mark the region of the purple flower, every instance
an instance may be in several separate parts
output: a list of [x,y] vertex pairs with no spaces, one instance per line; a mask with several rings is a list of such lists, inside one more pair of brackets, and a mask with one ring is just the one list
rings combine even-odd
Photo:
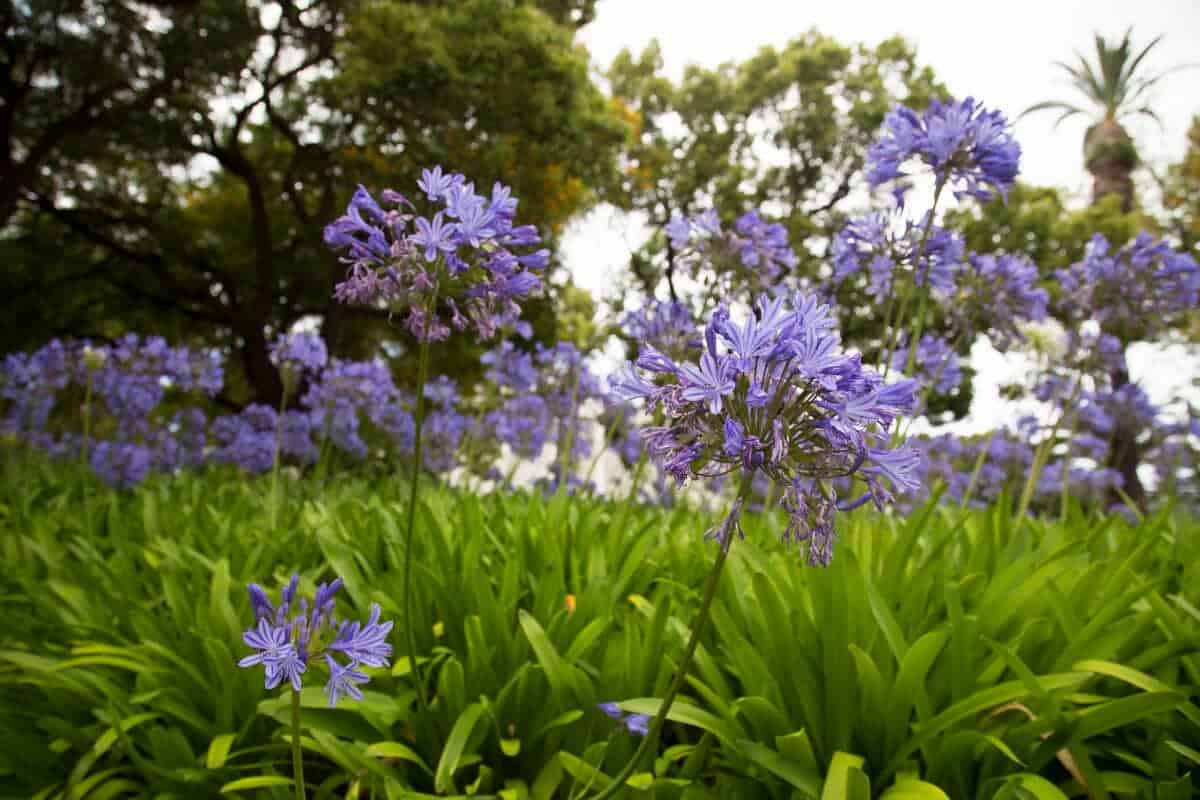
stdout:
[[750,210],[737,219],[732,230],[724,230],[715,209],[709,209],[691,219],[673,217],[665,228],[671,246],[677,250],[682,265],[698,272],[702,268],[714,268],[718,274],[739,271],[748,276],[756,289],[765,289],[776,285],[783,274],[797,264],[798,260],[790,244],[786,228],[782,224],[766,222],[758,211]]
[[[373,604],[367,624],[342,621],[335,629],[336,596],[342,584],[340,579],[318,585],[311,605],[297,597],[298,577],[294,575],[282,592],[280,606],[274,607],[260,586],[249,583],[248,590],[256,619],[256,625],[244,633],[243,641],[257,652],[241,659],[237,664],[245,669],[262,664],[265,671],[265,688],[274,689],[286,679],[298,693],[309,665],[318,655],[323,657],[331,674],[326,687],[332,708],[343,695],[361,700],[362,694],[358,686],[369,681],[368,676],[356,668],[360,665],[385,667],[392,650],[386,639],[393,623],[379,623],[380,609]],[[347,660],[344,665],[333,658],[338,653]]]
[[327,350],[323,339],[316,332],[299,332],[290,334],[281,334],[270,347],[270,355],[273,362],[282,369],[289,370],[297,374],[316,374],[324,368],[328,360]]
[[[540,243],[536,228],[528,225],[516,226],[513,217],[517,203],[508,188],[496,183],[490,201],[478,195],[462,175],[443,173],[440,167],[424,171],[418,184],[434,208],[423,215],[402,196],[389,190],[382,197],[395,208],[379,207],[363,189],[344,215],[326,227],[325,241],[348,266],[347,278],[335,287],[334,296],[341,302],[361,304],[386,304],[403,313],[404,324],[419,341],[440,341],[453,331],[473,327],[480,340],[491,338],[502,328],[512,329],[520,323],[520,301],[541,288],[542,280],[533,273],[546,268],[550,253],[544,249],[523,251]],[[365,216],[361,209],[374,205],[382,212],[382,219],[372,211]],[[426,308],[432,293],[438,298],[438,309]]]
[[1020,323],[1045,319],[1049,295],[1046,289],[1036,287],[1038,272],[1036,265],[1024,257],[1004,254],[998,255],[972,253],[969,257],[969,268],[963,274],[963,287],[949,308],[961,330],[987,330],[998,349],[1005,350],[1015,342],[1024,341],[1018,327]]
[[437,212],[431,221],[419,216],[415,221],[417,232],[410,237],[410,241],[420,247],[424,247],[424,254],[425,260],[431,262],[435,260],[439,253],[453,253],[457,247],[455,236],[457,226],[453,223],[445,223],[443,213]]
[[616,702],[605,702],[597,706],[603,713],[622,724],[629,733],[645,737],[648,733],[648,727],[651,717],[645,714],[624,714]]
[[454,174],[443,174],[441,166],[437,165],[431,169],[423,169],[421,178],[418,182],[418,187],[425,192],[430,201],[436,201],[444,199],[450,191],[463,183],[465,179],[462,175]]
[[965,245],[959,235],[935,225],[926,225],[925,219],[917,223],[906,219],[902,229],[894,230],[892,221],[887,214],[877,212],[867,216],[851,219],[835,236],[832,248],[834,267],[833,281],[836,286],[857,274],[866,273],[868,280],[867,292],[878,301],[886,301],[892,292],[897,273],[908,276],[916,286],[928,286],[944,296],[953,294],[962,266]]
[[[914,359],[914,375],[939,394],[946,394],[959,387],[963,376],[958,356],[944,339],[926,333],[920,339]],[[907,372],[910,356],[910,352],[907,342],[896,350],[891,361],[891,369],[900,373]]]
[[1125,342],[1152,338],[1159,332],[1176,324],[1179,318],[1200,305],[1200,268],[1191,254],[1175,251],[1168,243],[1142,231],[1133,241],[1114,251],[1106,239],[1097,233],[1089,243],[1083,260],[1057,273],[1062,292],[1061,311],[1065,317],[1081,321],[1092,318],[1099,322],[1102,331]]
[[348,696],[353,699],[358,700],[363,699],[363,694],[358,685],[367,683],[369,679],[368,675],[354,668],[353,663],[343,666],[336,661],[326,652],[325,659],[330,673],[330,677],[325,689],[329,697],[329,707],[334,708],[341,696]]
[[901,198],[908,185],[902,166],[910,159],[917,158],[932,169],[939,183],[955,189],[956,194],[987,201],[994,190],[1003,195],[1012,187],[1019,170],[1020,147],[1013,138],[1008,121],[1000,112],[987,110],[971,97],[961,101],[932,101],[928,109],[920,115],[905,106],[897,105],[885,118],[883,131],[867,153],[867,178],[873,188],[898,179],[897,196]]
[[457,230],[460,240],[475,248],[481,247],[483,241],[494,237],[495,231],[492,226],[496,217],[494,213],[481,203],[467,203],[459,209],[459,220],[457,224]]
[[288,628],[272,626],[268,620],[260,617],[256,627],[246,631],[243,635],[244,642],[259,652],[243,658],[237,663],[239,667],[247,668],[261,664],[265,667],[266,675],[265,689],[274,689],[286,678],[296,691],[300,691],[302,674],[307,670],[290,640]]
[[649,724],[651,720],[650,715],[644,714],[631,714],[623,720],[623,724],[629,732],[635,735],[645,737],[648,733]]
[[717,414],[721,410],[723,398],[731,393],[735,387],[729,367],[729,361],[709,350],[703,354],[698,367],[688,364],[681,365],[680,370],[683,399],[706,403],[710,413]]
[[147,447],[141,444],[130,442],[101,441],[96,443],[90,455],[90,465],[106,484],[118,488],[128,488],[141,483],[150,473],[153,463],[153,454]]
[[[705,346],[699,365],[681,362],[676,369],[660,368],[660,354],[652,349],[619,373],[612,386],[620,397],[642,398],[662,416],[662,422],[639,431],[646,450],[664,471],[681,482],[695,478],[709,480],[739,472],[752,480],[760,475],[783,485],[793,510],[789,539],[808,542],[810,563],[828,564],[834,539],[833,519],[838,506],[834,482],[857,477],[879,504],[890,499],[889,484],[903,490],[915,483],[917,462],[910,450],[889,450],[890,430],[899,415],[912,412],[916,399],[914,381],[886,384],[879,375],[862,366],[861,358],[841,352],[830,309],[807,294],[759,300],[756,311],[734,322],[732,312],[720,306],[704,332]],[[705,535],[725,543],[738,527],[741,497],[730,514]],[[649,371],[652,380],[639,375],[639,368]]]

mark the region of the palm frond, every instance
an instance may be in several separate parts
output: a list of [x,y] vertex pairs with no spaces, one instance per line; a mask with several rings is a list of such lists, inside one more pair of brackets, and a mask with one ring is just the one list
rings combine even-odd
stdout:
[[1155,111],[1150,106],[1142,106],[1128,113],[1132,116],[1146,116],[1157,122],[1161,130],[1165,130],[1165,125],[1163,121]]
[[1063,112],[1061,116],[1054,123],[1055,127],[1065,119],[1075,114],[1085,114],[1084,109],[1063,101],[1042,101],[1028,107],[1018,115],[1018,119],[1035,112],[1046,110],[1057,110]]
[[1138,68],[1145,57],[1162,39],[1164,35],[1160,35],[1152,39],[1134,58],[1129,61],[1124,73],[1123,78],[1125,82],[1131,81]]
[[[1145,101],[1148,91],[1166,76],[1183,69],[1196,67],[1200,64],[1179,65],[1150,75],[1141,74],[1145,69],[1145,59],[1163,39],[1163,35],[1156,36],[1143,46],[1135,47],[1132,28],[1128,28],[1118,40],[1106,40],[1101,34],[1093,34],[1094,54],[1090,59],[1078,51],[1074,53],[1074,61],[1057,61],[1053,64],[1065,72],[1073,89],[1097,106],[1104,118],[1116,119],[1132,115],[1144,115],[1147,108]],[[1060,101],[1050,101],[1030,106],[1023,114],[1038,110],[1055,109],[1065,112],[1055,124],[1072,115],[1086,112],[1078,106]]]

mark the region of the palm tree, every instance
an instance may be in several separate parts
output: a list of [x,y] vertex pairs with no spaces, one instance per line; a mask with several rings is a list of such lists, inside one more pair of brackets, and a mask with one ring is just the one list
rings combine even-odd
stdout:
[[[1076,115],[1091,116],[1095,121],[1087,128],[1084,138],[1085,167],[1093,178],[1092,204],[1111,194],[1118,195],[1123,212],[1131,212],[1135,201],[1132,173],[1139,163],[1138,149],[1120,121],[1139,116],[1149,117],[1161,125],[1161,120],[1147,104],[1147,92],[1167,75],[1184,67],[1178,67],[1150,75],[1142,74],[1143,60],[1163,37],[1156,37],[1135,53],[1130,28],[1116,45],[1095,34],[1095,59],[1093,63],[1076,51],[1077,63],[1055,62],[1069,75],[1072,86],[1087,100],[1086,106],[1060,100],[1048,100],[1029,106],[1021,116],[1037,111],[1052,110],[1061,112],[1054,125]],[[1125,420],[1118,420],[1112,435],[1107,465],[1121,473],[1125,493],[1141,508],[1146,508],[1146,493],[1137,473],[1141,457],[1137,431]],[[1110,378],[1114,390],[1129,383],[1128,369],[1123,365],[1112,370]],[[1120,502],[1120,497],[1114,494],[1109,501]]]
[[1146,116],[1162,124],[1154,111],[1146,104],[1148,91],[1163,78],[1180,67],[1145,76],[1139,71],[1147,54],[1161,41],[1162,36],[1156,37],[1136,53],[1131,38],[1131,30],[1127,30],[1120,42],[1114,45],[1099,35],[1095,35],[1095,61],[1091,62],[1081,53],[1076,53],[1077,63],[1056,62],[1069,76],[1072,84],[1086,100],[1086,107],[1061,100],[1048,100],[1029,106],[1022,115],[1037,111],[1054,110],[1062,112],[1054,125],[1076,115],[1099,117],[1085,132],[1084,143],[1085,167],[1093,177],[1093,205],[1109,193],[1119,195],[1123,211],[1131,211],[1134,203],[1133,171],[1139,164],[1137,147],[1120,121],[1137,116]]

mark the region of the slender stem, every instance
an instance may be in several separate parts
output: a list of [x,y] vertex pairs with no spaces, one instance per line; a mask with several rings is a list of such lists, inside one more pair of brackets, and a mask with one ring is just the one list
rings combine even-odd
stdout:
[[1015,517],[1017,525],[1021,525],[1031,502],[1038,479],[1049,458],[1061,426],[1068,413],[1067,409],[1074,409],[1082,389],[1082,374],[1077,378],[1070,397],[1055,422],[1048,437],[1039,446],[1035,452],[1034,461],[1024,486]]
[[[425,403],[424,388],[427,378],[430,344],[427,336],[423,336],[419,347],[414,439],[414,460],[404,542],[405,549],[402,578],[402,590],[409,663],[419,708],[424,713],[429,713],[429,703],[425,695],[419,663],[414,617],[412,609],[412,585],[411,580],[416,512],[422,463],[422,435],[425,413]],[[435,314],[437,298],[437,284],[434,289],[427,311],[428,318]]]
[[88,461],[90,437],[91,406],[92,402],[93,386],[93,370],[88,367],[83,414],[83,438],[81,452],[81,461],[85,469],[88,465]]
[[988,441],[988,444],[981,449],[978,455],[975,463],[967,486],[960,503],[960,509],[965,509],[969,504],[974,494],[982,467],[986,460],[990,451],[993,442],[998,434],[998,431],[994,431]]
[[[900,326],[912,295],[927,241],[933,224],[934,214],[944,187],[944,182],[939,180],[935,186],[934,197],[923,228],[916,252],[913,257],[913,284],[906,284],[905,291],[895,322],[897,327],[889,336],[889,341],[882,364],[883,376],[887,377],[893,352],[899,343],[899,336]],[[920,316],[923,317],[926,296],[922,295]],[[910,340],[910,361],[916,343]],[[889,328],[892,322],[889,318],[888,322]]]
[[332,426],[332,414],[334,402],[332,392],[326,404],[324,416],[324,423],[321,438],[321,444],[318,459],[318,465],[313,484],[319,488],[323,487],[328,470],[327,459],[332,457],[329,445]]
[[301,699],[300,692],[294,689],[291,691],[292,743],[293,779],[296,800],[304,800],[306,793],[303,772],[303,759],[301,741],[301,725],[300,721]]
[[573,375],[571,392],[570,409],[570,417],[564,430],[560,431],[560,436],[558,446],[558,454],[559,469],[557,493],[562,493],[566,491],[567,475],[575,433],[575,420],[578,413],[578,392],[579,374],[576,370]]
[[[282,432],[288,394],[286,376],[283,385],[277,417],[272,476],[272,500],[271,527],[273,531],[277,530],[281,501],[279,490],[279,477],[281,456]],[[281,367],[281,373],[286,368]]]
[[[687,677],[695,651],[708,621],[710,610],[735,533],[732,525],[721,543],[719,551],[707,579],[700,607],[693,622],[692,629],[676,674],[645,736],[634,754],[608,786],[594,796],[591,800],[605,800],[614,796],[622,788],[644,756],[657,741],[672,706]],[[737,498],[731,510],[733,514],[749,493],[754,472],[747,472],[743,477]]]
[[91,411],[94,379],[93,370],[89,367],[87,371],[87,380],[83,413],[83,439],[81,451],[82,477],[82,487],[85,524],[87,532],[90,536],[92,529],[92,523],[89,488],[87,473],[89,466],[89,450],[91,423]]

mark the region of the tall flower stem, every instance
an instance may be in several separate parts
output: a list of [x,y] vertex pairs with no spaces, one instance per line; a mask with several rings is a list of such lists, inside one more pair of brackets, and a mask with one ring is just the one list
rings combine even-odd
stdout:
[[279,492],[279,479],[282,444],[282,431],[288,394],[285,378],[277,414],[277,418],[272,475],[272,488],[271,495],[272,499],[271,526],[272,530],[277,530],[280,512],[281,500]]
[[[898,313],[894,321],[895,329],[889,332],[893,324],[890,313],[894,292],[889,299],[888,317],[885,321],[885,332],[889,335],[889,339],[882,364],[883,375],[886,379],[889,370],[892,355],[899,343],[899,334],[913,292],[928,238],[932,228],[935,212],[945,184],[944,180],[939,180],[936,185],[932,202],[926,218],[916,252],[913,257],[913,284],[906,284],[906,290],[900,304]],[[922,297],[919,316],[923,317],[927,295],[927,291]],[[910,361],[915,350],[915,342],[910,340]]]
[[81,463],[86,468],[88,464],[90,438],[91,418],[91,411],[94,379],[93,372],[90,368],[87,371],[87,378],[83,411],[83,437],[81,451]]
[[[429,713],[429,704],[425,694],[418,659],[418,651],[412,604],[412,577],[413,547],[420,476],[422,469],[422,435],[425,413],[425,396],[424,389],[427,378],[430,344],[428,336],[422,336],[419,347],[414,433],[414,460],[404,541],[404,558],[402,576],[402,590],[409,665],[413,679],[418,705],[422,713]],[[436,283],[427,310],[427,319],[432,316],[436,308],[438,287]]]
[[84,513],[86,529],[90,536],[92,524],[89,489],[87,478],[87,470],[89,466],[89,450],[91,431],[91,415],[94,377],[92,369],[88,368],[83,413],[83,437],[81,451],[81,460],[83,481],[82,485]]
[[301,725],[300,721],[301,701],[300,691],[293,689],[291,693],[292,748],[294,795],[297,800],[304,800],[306,793],[303,772],[303,758],[301,742]]
[[1053,447],[1057,441],[1058,433],[1068,415],[1068,409],[1073,409],[1078,401],[1082,388],[1082,374],[1076,380],[1070,396],[1054,423],[1048,436],[1036,449],[1033,462],[1023,489],[1015,516],[1016,524],[1021,525],[1030,506],[1037,483],[1042,471],[1049,459]]
[[[657,741],[672,706],[687,677],[695,651],[708,621],[711,608],[735,533],[734,526],[730,526],[721,542],[719,551],[707,578],[700,606],[693,623],[688,641],[674,678],[645,736],[634,754],[609,785],[592,798],[592,800],[606,800],[612,797],[622,788],[644,756]],[[731,508],[730,514],[738,513],[742,502],[750,493],[753,472],[747,472],[741,482],[738,495]]]

